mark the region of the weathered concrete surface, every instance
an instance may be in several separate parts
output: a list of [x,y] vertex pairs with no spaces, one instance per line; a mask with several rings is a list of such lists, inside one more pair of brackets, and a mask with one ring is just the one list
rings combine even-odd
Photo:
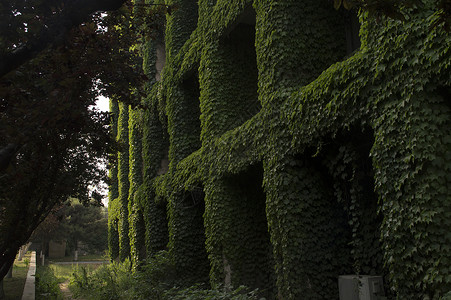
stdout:
[[31,257],[29,267],[25,284],[22,296],[22,300],[35,300],[35,283],[36,263],[36,253],[34,250],[31,255]]

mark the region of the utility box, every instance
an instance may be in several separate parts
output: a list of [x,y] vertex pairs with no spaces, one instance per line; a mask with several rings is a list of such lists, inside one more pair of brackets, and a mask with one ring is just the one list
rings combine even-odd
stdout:
[[386,299],[383,284],[382,276],[360,275],[344,275],[339,277],[338,281],[339,289],[339,300],[381,300]]

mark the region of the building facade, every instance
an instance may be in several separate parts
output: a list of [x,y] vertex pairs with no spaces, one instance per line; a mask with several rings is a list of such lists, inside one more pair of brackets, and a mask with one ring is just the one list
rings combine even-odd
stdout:
[[423,6],[403,9],[405,20],[376,17],[362,11],[357,18],[352,12],[334,8],[332,1],[264,0],[179,0],[166,2],[177,7],[167,16],[164,37],[146,43],[143,48],[144,69],[150,80],[144,111],[112,102],[118,139],[130,146],[119,154],[118,169],[111,169],[110,205],[116,213],[110,213],[110,244],[114,257],[131,255],[135,262],[167,248],[174,260],[179,276],[189,283],[209,281],[212,285],[245,286],[262,289],[269,299],[338,299],[338,276],[347,274],[382,275],[388,298],[409,299],[439,299],[451,290],[451,117],[450,34],[441,27],[431,25],[439,18],[434,1],[425,1]]

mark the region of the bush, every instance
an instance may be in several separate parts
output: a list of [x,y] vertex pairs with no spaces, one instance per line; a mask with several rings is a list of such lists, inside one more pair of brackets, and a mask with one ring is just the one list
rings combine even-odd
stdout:
[[171,261],[168,252],[162,251],[149,261],[141,265],[133,271],[129,259],[122,263],[113,263],[109,265],[105,265],[92,272],[88,272],[84,267],[77,268],[72,276],[69,287],[75,297],[81,297],[85,299],[97,299],[101,300],[116,299],[142,299],[165,300],[183,300],[187,299],[198,300],[208,299],[213,300],[252,300],[257,299],[257,290],[249,292],[245,287],[241,287],[231,292],[227,292],[220,289],[209,290],[202,286],[198,285],[187,288],[179,288],[183,284],[177,279],[174,266]]
[[36,277],[36,300],[43,299],[57,299],[62,297],[61,291],[58,284],[58,279],[51,268],[46,266],[41,267],[37,268]]
[[170,261],[166,252],[161,252],[154,257],[151,261],[142,265],[132,273],[132,267],[129,259],[122,263],[113,263],[109,265],[105,265],[90,273],[83,267],[76,269],[71,279],[70,288],[74,295],[89,299],[162,299],[163,292],[167,289],[173,286],[175,275],[174,268]]
[[82,297],[88,299],[122,299],[121,294],[128,289],[132,283],[129,267],[130,263],[127,261],[121,264],[114,263],[110,265],[103,265],[93,272],[89,272],[85,267],[79,267],[75,269],[71,278],[70,281],[69,287],[75,297]]

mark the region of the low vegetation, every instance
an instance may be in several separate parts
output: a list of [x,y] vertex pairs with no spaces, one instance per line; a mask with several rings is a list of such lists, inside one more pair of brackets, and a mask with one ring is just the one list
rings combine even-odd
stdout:
[[132,272],[132,267],[129,259],[122,263],[113,263],[109,265],[103,265],[91,273],[87,268],[81,267],[77,269],[74,273],[69,286],[74,296],[86,299],[147,299],[164,300],[191,299],[195,300],[212,299],[249,300],[258,299],[258,290],[251,291],[245,287],[240,287],[234,290],[228,291],[220,287],[212,290],[201,284],[188,287],[181,287],[181,283],[176,278],[176,274],[174,266],[170,261],[168,253],[164,251],[156,255],[153,259]]
[[62,296],[59,286],[60,280],[56,276],[53,269],[48,266],[42,266],[37,268],[36,275],[36,300],[53,299],[57,299]]
[[12,278],[4,278],[4,288],[5,296],[4,300],[9,300],[20,299],[22,296],[23,290],[25,283],[27,275],[28,270],[28,266],[30,259],[30,252],[28,252],[21,261],[15,260],[12,274]]
[[[73,257],[67,257],[53,260],[47,265],[38,267],[36,275],[36,299],[60,299],[64,297],[60,289],[60,285],[65,282],[69,282],[72,277],[81,272],[91,273],[102,264],[103,257],[98,255],[89,255],[82,259],[84,261],[93,261],[93,263],[82,266],[75,262],[71,264],[55,264],[54,261],[65,262],[70,262]],[[99,264],[94,262],[99,261]]]

